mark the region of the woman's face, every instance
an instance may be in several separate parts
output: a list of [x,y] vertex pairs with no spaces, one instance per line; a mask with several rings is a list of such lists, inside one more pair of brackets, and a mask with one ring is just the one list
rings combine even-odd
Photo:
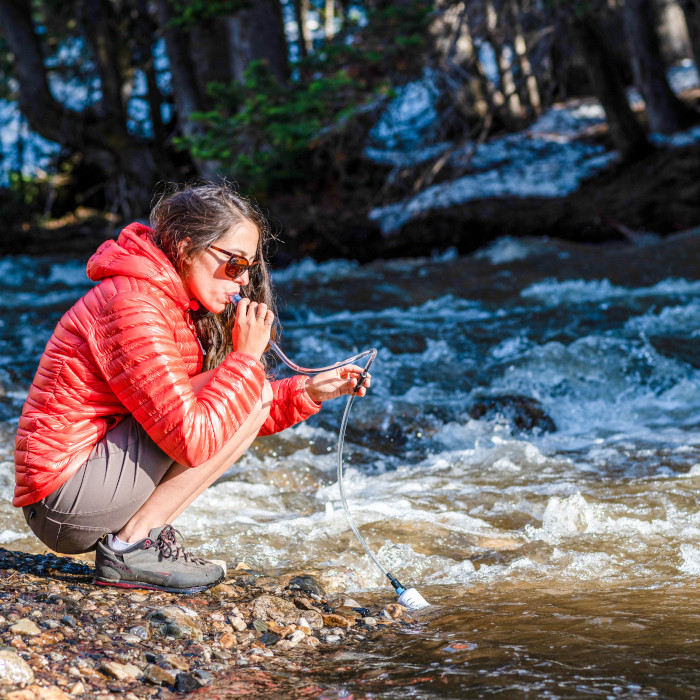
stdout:
[[[221,313],[229,302],[232,295],[238,293],[241,287],[249,283],[249,273],[247,269],[234,279],[229,278],[225,273],[226,264],[230,257],[224,253],[209,248],[195,255],[191,262],[184,281],[185,288],[190,298],[197,301],[212,313]],[[248,220],[230,229],[216,240],[215,246],[244,257],[251,263],[256,260],[259,232],[257,226]]]

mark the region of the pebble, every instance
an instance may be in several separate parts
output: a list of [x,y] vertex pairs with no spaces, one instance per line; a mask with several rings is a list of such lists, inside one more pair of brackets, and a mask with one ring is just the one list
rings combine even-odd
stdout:
[[28,618],[23,618],[10,627],[10,632],[15,635],[26,636],[35,636],[40,634],[41,632],[37,625],[33,621]]
[[143,641],[140,637],[130,634],[123,634],[121,638],[125,643],[130,644],[139,644]]
[[272,646],[276,644],[276,643],[280,641],[280,636],[273,632],[265,632],[261,637],[259,641],[266,646]]
[[6,683],[12,685],[18,685],[22,683],[32,683],[34,679],[34,675],[30,666],[16,652],[6,649],[0,649],[0,683]]
[[169,666],[169,667],[183,671],[190,671],[190,665],[183,659],[177,655],[172,653],[163,653],[157,655],[155,659],[156,663],[163,665]]
[[179,639],[188,638],[199,640],[203,640],[203,634],[202,625],[196,612],[183,606],[171,605],[155,611],[148,616],[151,623],[152,631],[163,636]]
[[407,612],[407,608],[397,603],[391,603],[387,605],[385,609],[391,618],[396,619],[400,618]]
[[347,628],[351,627],[355,624],[355,620],[342,615],[331,613],[333,614],[323,614],[322,616],[323,622],[325,626]]
[[263,634],[268,632],[269,628],[268,624],[264,621],[256,618],[253,622],[253,627],[259,632]]
[[230,633],[224,633],[219,639],[219,644],[223,647],[227,649],[234,647],[238,645],[238,641],[235,635]]
[[[322,644],[352,646],[376,638],[382,631],[367,621],[381,616],[381,607],[373,606],[363,618],[362,628],[355,627],[364,611],[353,597],[339,596],[329,600],[307,580],[304,589],[285,585],[285,580],[250,574],[243,585],[236,576],[200,595],[179,595],[152,591],[108,590],[91,586],[93,567],[70,558],[51,555],[20,555],[0,548],[0,578],[4,593],[0,607],[0,679],[0,697],[12,700],[59,700],[85,698],[111,700],[169,700],[212,684],[215,674],[237,673],[236,669],[255,667],[255,673],[276,673],[281,663],[287,669],[292,657],[285,658],[285,651],[297,649],[306,651],[303,666],[313,666],[310,652]],[[39,564],[58,575],[51,579],[36,573]],[[397,624],[386,612],[382,622]],[[18,565],[18,556],[29,563]]]
[[108,676],[120,681],[131,678],[132,679],[137,679],[143,676],[143,673],[140,668],[132,664],[121,664],[117,662],[107,661],[101,664],[98,670]]
[[61,618],[61,622],[65,625],[69,627],[74,628],[78,627],[78,623],[76,619],[73,615],[67,614]]
[[307,636],[305,632],[301,630],[295,630],[292,634],[287,641],[288,641],[291,646],[290,648],[297,645]]
[[297,625],[299,625],[299,621],[302,617],[307,623],[311,629],[322,629],[324,625],[324,621],[321,613],[316,610],[306,610],[303,614],[297,621]]
[[254,617],[264,621],[272,619],[279,624],[284,625],[296,623],[299,617],[299,611],[293,603],[286,599],[270,595],[262,595],[256,599],[253,605],[252,612]]
[[144,677],[145,680],[150,683],[156,685],[168,685],[172,686],[176,683],[178,672],[177,670],[162,668],[156,665],[151,665],[147,667]]
[[32,685],[26,688],[9,692],[4,697],[8,700],[70,700],[70,696],[56,686],[43,687],[38,685]]
[[317,595],[321,597],[325,595],[325,591],[314,577],[309,575],[299,575],[294,577],[289,581],[288,586],[291,589],[296,589],[301,590],[312,595]]
[[228,620],[236,632],[237,631],[244,631],[247,627],[245,622],[242,618],[238,617],[233,617]]

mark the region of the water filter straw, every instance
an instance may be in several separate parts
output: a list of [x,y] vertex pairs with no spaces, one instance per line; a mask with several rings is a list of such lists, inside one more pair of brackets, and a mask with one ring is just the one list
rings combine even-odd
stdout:
[[[356,537],[370,558],[375,564],[390,581],[398,596],[398,603],[411,610],[419,610],[430,605],[415,588],[405,589],[392,574],[387,571],[376,558],[360,533],[351,514],[347,503],[343,485],[343,461],[342,457],[345,433],[351,408],[356,394],[352,393],[348,397],[339,432],[337,447],[337,469],[339,490],[342,504],[349,524]],[[359,389],[367,375],[369,370],[377,355],[377,350],[372,348],[348,359],[326,367],[318,368],[304,368],[292,362],[282,351],[278,344],[271,338],[270,347],[283,362],[292,370],[304,374],[314,374],[339,368],[358,361],[366,357],[369,358],[363,370],[355,392]],[[235,305],[242,299],[241,295],[235,294],[230,297],[231,303]]]
[[416,610],[424,608],[430,605],[415,588],[411,588],[403,591],[398,598],[398,603],[411,610]]

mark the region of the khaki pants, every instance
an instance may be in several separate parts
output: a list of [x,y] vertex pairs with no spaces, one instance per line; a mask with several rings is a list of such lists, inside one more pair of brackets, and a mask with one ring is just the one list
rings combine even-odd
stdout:
[[25,518],[30,528],[41,541],[54,551],[67,554],[76,554],[92,550],[103,535],[118,532],[131,518],[154,491],[174,461],[160,449],[133,417],[129,416],[112,429],[96,444],[87,460],[73,476],[54,492],[39,502],[23,507]]

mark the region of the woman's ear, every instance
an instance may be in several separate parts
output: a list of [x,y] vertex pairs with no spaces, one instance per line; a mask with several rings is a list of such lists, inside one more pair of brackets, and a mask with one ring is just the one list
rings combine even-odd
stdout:
[[183,263],[190,263],[190,258],[189,252],[191,245],[191,237],[185,237],[177,244],[178,256],[179,260]]

